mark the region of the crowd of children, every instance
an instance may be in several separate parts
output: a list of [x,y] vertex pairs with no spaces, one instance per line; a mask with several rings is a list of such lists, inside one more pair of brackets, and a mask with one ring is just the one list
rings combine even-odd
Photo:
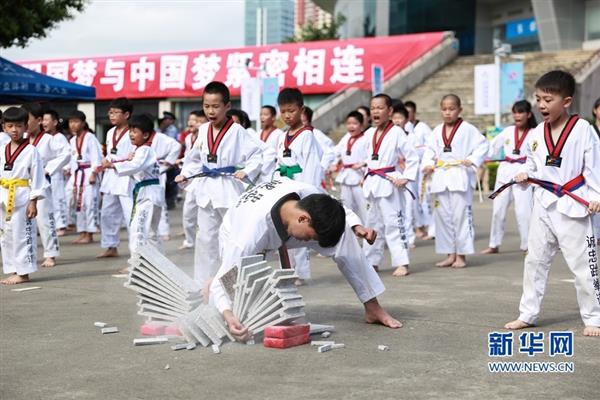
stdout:
[[[295,268],[300,286],[310,279],[310,247],[334,258],[364,304],[367,320],[398,328],[401,324],[371,302],[383,290],[379,279],[371,274],[382,266],[386,244],[390,254],[394,277],[409,275],[410,255],[417,239],[435,239],[435,250],[446,257],[435,265],[441,268],[466,268],[467,256],[474,253],[473,195],[478,183],[477,169],[486,163],[498,162],[489,246],[482,254],[499,253],[508,209],[513,199],[525,264],[520,316],[505,328],[518,329],[536,324],[552,258],[560,248],[575,277],[575,284],[586,335],[600,336],[600,293],[597,262],[588,255],[600,234],[600,99],[594,104],[594,124],[568,112],[574,91],[574,77],[563,71],[552,71],[542,76],[536,84],[536,99],[544,122],[537,124],[530,103],[522,99],[512,107],[514,123],[489,141],[476,127],[461,118],[461,98],[451,93],[440,98],[441,123],[432,129],[417,119],[417,105],[411,101],[402,102],[384,94],[375,94],[368,105],[349,112],[345,121],[347,132],[336,146],[326,134],[312,126],[313,111],[304,105],[303,94],[296,88],[283,88],[278,97],[279,116],[287,129],[277,128],[277,108],[266,104],[260,111],[260,132],[252,130],[246,113],[232,109],[228,87],[221,82],[211,82],[203,89],[202,110],[191,111],[181,144],[169,136],[155,131],[152,117],[135,113],[131,102],[125,98],[114,99],[108,113],[112,128],[107,132],[105,150],[87,125],[85,113],[76,110],[66,118],[72,137],[68,140],[57,130],[58,114],[35,103],[9,108],[3,114],[3,132],[0,136],[0,240],[4,272],[11,275],[0,282],[11,285],[26,282],[37,268],[36,243],[39,230],[44,253],[43,267],[53,267],[59,254],[59,238],[73,222],[79,235],[74,244],[92,243],[94,233],[101,232],[102,257],[117,257],[120,229],[128,229],[130,255],[147,243],[157,245],[171,234],[165,196],[166,172],[176,166],[181,169],[175,180],[184,191],[183,218],[184,239],[180,249],[194,248],[194,279],[216,293],[216,303],[227,318],[233,331],[242,338],[245,332],[227,311],[213,277],[231,268],[235,257],[256,251],[279,250],[281,261]],[[313,205],[303,199],[325,189],[334,174],[346,212],[332,234],[320,206],[337,215],[336,204],[321,198]],[[254,227],[234,226],[229,213],[256,212]],[[349,267],[351,263],[361,264],[362,283]],[[260,204],[264,196],[264,209],[240,206],[245,202]],[[350,235],[365,239],[362,244],[345,236],[346,225]],[[273,226],[256,231],[265,220]],[[280,186],[282,198],[272,197]]]

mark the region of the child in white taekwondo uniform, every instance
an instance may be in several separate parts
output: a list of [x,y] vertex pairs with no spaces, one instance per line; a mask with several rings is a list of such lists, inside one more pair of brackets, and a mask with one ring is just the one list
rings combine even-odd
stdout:
[[436,252],[448,255],[446,259],[436,264],[439,267],[466,268],[466,254],[474,254],[474,229],[472,207],[472,195],[476,179],[474,168],[482,164],[489,148],[488,140],[473,126],[459,117],[462,111],[460,99],[455,95],[449,94],[442,97],[441,106],[443,122],[434,129],[433,138],[423,157],[423,173],[429,177],[429,190],[435,196],[434,205],[434,213],[436,234],[435,239]]
[[[158,235],[158,226],[162,208],[165,204],[165,196],[164,189],[159,180],[159,166],[155,152],[148,143],[153,133],[153,120],[144,114],[132,118],[129,125],[128,139],[134,148],[133,154],[125,161],[117,160],[112,162],[106,157],[102,163],[103,168],[107,170],[113,169],[119,177],[130,177],[134,182],[132,194],[133,200],[133,207],[128,219],[129,225],[129,241],[130,257],[134,256],[141,247],[149,243],[156,247],[160,247],[160,239]],[[128,268],[125,268],[119,272],[125,272]]]
[[[277,153],[278,166],[277,171],[279,175],[318,187],[324,176],[321,162],[323,158],[322,149],[312,132],[311,127],[304,125],[302,121],[302,114],[304,106],[302,92],[295,88],[285,88],[278,94],[278,104],[282,118],[288,129],[280,138]],[[306,248],[298,248],[291,251],[294,267],[299,278],[296,282],[297,285],[303,285],[304,281],[310,279],[310,251]]]
[[344,207],[336,200],[313,186],[283,178],[276,178],[275,181],[263,183],[242,195],[234,206],[229,209],[225,216],[219,233],[221,246],[221,264],[218,272],[210,287],[209,302],[215,305],[223,315],[232,334],[238,339],[244,341],[252,335],[239,321],[232,312],[230,299],[219,279],[221,277],[239,263],[241,257],[253,255],[263,252],[267,252],[267,257],[278,252],[283,268],[288,268],[287,249],[303,247],[307,246],[321,254],[332,258],[353,289],[365,308],[365,322],[370,323],[378,323],[393,328],[399,328],[403,325],[391,316],[379,305],[377,298],[385,289],[378,275],[369,265],[362,252],[356,236],[363,238],[371,244],[376,236],[375,231],[363,227],[356,215]]
[[329,169],[333,166],[336,160],[335,149],[335,142],[323,132],[312,125],[313,111],[310,107],[304,106],[302,114],[302,125],[309,127],[312,131],[314,136],[321,149],[322,153],[320,164],[323,173],[322,180],[322,187],[327,188],[328,184],[330,185],[329,190],[335,190]]
[[[531,104],[524,99],[515,103],[512,108],[513,117],[515,124],[506,128],[492,140],[488,156],[500,162],[496,175],[495,190],[512,180],[526,161],[525,151],[528,134],[536,127],[536,120],[532,113]],[[490,235],[489,247],[481,252],[484,254],[493,254],[498,253],[505,231],[506,216],[510,203],[514,200],[515,213],[521,241],[520,249],[526,252],[528,239],[529,225],[533,203],[533,190],[531,186],[516,185],[508,188],[499,195],[493,199],[493,208]],[[502,148],[503,158],[499,159],[497,155]]]
[[[106,250],[97,256],[98,258],[111,257],[118,257],[117,249],[120,243],[119,232],[123,221],[129,221],[133,204],[132,194],[132,180],[126,176],[119,177],[113,169],[107,169],[103,174],[100,191],[103,195],[100,218],[101,226],[101,247]],[[133,111],[133,106],[127,98],[117,98],[110,103],[108,113],[109,119],[113,127],[108,130],[106,137],[106,161],[113,162],[127,159],[134,149],[129,138],[129,119]]]
[[72,199],[76,212],[76,220],[77,232],[81,234],[72,244],[86,244],[93,242],[93,233],[97,232],[99,223],[98,217],[99,209],[99,187],[98,168],[101,164],[102,156],[101,146],[95,135],[86,129],[86,115],[77,109],[69,118],[69,126],[74,135],[70,141],[72,153],[70,170],[73,180],[73,192]]
[[[418,199],[416,203],[416,237],[425,240],[431,240],[435,235],[435,225],[432,216],[432,208],[431,197],[424,182],[424,177],[421,166],[418,173],[416,185],[418,189]],[[428,144],[432,139],[432,130],[426,123],[417,119],[417,106],[415,102],[408,100],[403,104],[408,112],[408,121],[405,127],[407,131],[413,132],[415,144],[421,161]]]
[[42,126],[45,133],[52,136],[55,147],[64,149],[69,155],[69,160],[67,164],[50,175],[50,179],[52,195],[53,208],[57,234],[59,237],[65,235],[68,224],[67,215],[67,209],[66,192],[65,187],[68,187],[65,182],[64,169],[69,165],[71,156],[69,143],[64,135],[57,130],[58,124],[58,112],[48,109],[43,112]]
[[[196,239],[197,229],[197,217],[198,207],[193,192],[195,180],[184,188],[185,196],[182,212],[182,223],[184,231],[184,240],[178,250],[181,250],[193,248]],[[202,110],[196,110],[191,112],[188,118],[188,129],[189,133],[184,140],[184,158],[177,161],[181,168],[187,163],[193,163],[194,161],[188,158],[197,140],[200,126],[208,121]],[[188,167],[194,170],[201,167],[201,165],[197,165]]]
[[0,284],[13,285],[30,281],[29,275],[37,270],[37,231],[36,227],[37,201],[43,197],[45,179],[42,160],[34,146],[30,145],[28,140],[23,138],[27,128],[29,117],[27,112],[24,108],[9,107],[4,114],[4,128],[11,138],[10,142],[0,146],[0,251],[2,258],[3,272],[12,276],[1,280]]
[[331,167],[330,171],[333,172],[340,168],[336,181],[341,185],[341,200],[344,206],[352,210],[360,217],[361,221],[366,221],[366,200],[362,190],[361,183],[365,173],[364,162],[368,156],[368,142],[362,130],[363,120],[363,115],[357,111],[351,111],[346,118],[346,124],[347,132],[335,147],[335,153],[338,160],[338,166]]
[[261,122],[261,131],[259,137],[260,141],[264,143],[263,152],[260,182],[269,182],[272,178],[277,166],[277,151],[279,142],[284,134],[283,131],[275,126],[275,121],[277,114],[275,107],[268,105],[266,105],[261,108],[260,118]]
[[534,184],[534,204],[531,219],[527,254],[524,265],[523,290],[519,308],[520,313],[518,319],[504,325],[508,329],[522,329],[537,324],[553,258],[560,249],[575,279],[575,286],[581,317],[585,325],[583,335],[588,336],[600,336],[600,286],[596,243],[590,216],[600,211],[600,142],[589,123],[576,115],[569,116],[567,109],[571,106],[575,88],[575,81],[572,75],[563,71],[550,71],[537,80],[535,93],[538,106],[544,121],[532,132],[526,145],[527,162],[520,173],[515,177],[515,181],[524,184],[528,182]]
[[41,123],[43,115],[43,111],[41,105],[34,103],[29,103],[22,106],[27,111],[29,116],[28,127],[28,137],[29,143],[35,147],[41,157],[46,180],[43,199],[38,199],[37,206],[38,213],[36,219],[37,224],[44,251],[44,260],[40,267],[53,267],[57,264],[55,258],[60,255],[60,250],[56,227],[51,179],[58,172],[62,175],[62,170],[70,161],[71,156],[69,147],[64,145],[64,141],[55,140],[55,137],[42,131]]
[[[164,133],[158,133],[154,132],[151,136],[148,142],[156,154],[160,169],[160,182],[162,187],[166,188],[167,177],[166,173],[172,166],[176,164],[181,148],[181,144],[176,140]],[[158,233],[162,240],[166,241],[170,239],[170,231],[169,214],[166,205],[161,209],[161,216],[159,224]]]
[[[371,116],[375,125],[365,133],[369,145],[367,159],[365,164],[368,168],[363,182],[363,193],[367,200],[367,226],[372,226],[376,231],[381,232],[381,237],[385,239],[390,250],[394,276],[404,276],[409,274],[409,253],[405,228],[406,205],[403,192],[410,189],[406,186],[411,181],[415,182],[418,165],[418,156],[403,130],[399,127],[394,125],[390,118],[393,110],[392,105],[392,100],[387,94],[378,94],[371,99]],[[374,246],[367,246],[363,247],[366,256],[373,267],[377,270],[383,261],[384,253],[384,240],[378,240]],[[398,163],[400,158],[404,158],[405,166],[404,171],[400,173]]]
[[[203,285],[215,275],[220,264],[218,231],[225,213],[235,202],[244,189],[244,182],[252,181],[260,172],[262,157],[258,140],[249,135],[243,127],[226,116],[231,104],[228,89],[222,82],[210,82],[205,88],[203,95],[203,109],[210,122],[201,126],[196,144],[187,159],[190,163],[185,163],[181,173],[175,180],[179,183],[186,181],[188,177],[201,173],[203,175],[193,179],[194,188],[193,192],[198,208],[197,224],[203,233],[196,235],[194,266],[194,279]],[[237,170],[243,164],[243,169]]]

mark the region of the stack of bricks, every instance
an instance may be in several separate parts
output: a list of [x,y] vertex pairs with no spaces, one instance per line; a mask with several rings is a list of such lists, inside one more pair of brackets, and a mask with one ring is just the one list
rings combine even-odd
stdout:
[[283,349],[308,343],[310,340],[310,328],[309,324],[298,324],[300,325],[278,326],[273,326],[265,328],[264,333],[265,336],[263,341],[264,347]]
[[[138,298],[139,314],[147,318],[145,326],[152,329],[174,324],[191,345],[213,346],[213,350],[228,339],[233,341],[223,318],[214,306],[204,304],[200,286],[150,244],[142,247],[130,263],[131,267],[125,286],[137,292]],[[293,270],[274,269],[265,262],[262,256],[243,257],[239,267],[235,267],[221,278],[221,282],[232,303],[233,312],[244,325],[255,334],[261,333],[266,327],[289,323],[304,316],[304,302],[294,283],[297,278]],[[141,333],[150,334],[155,330],[151,331]]]

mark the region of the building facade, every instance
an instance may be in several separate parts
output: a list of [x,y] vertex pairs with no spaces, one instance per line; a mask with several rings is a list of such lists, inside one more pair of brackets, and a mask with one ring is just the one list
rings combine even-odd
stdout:
[[295,30],[295,5],[294,0],[245,0],[245,46],[257,46],[282,43],[288,38],[294,36]]

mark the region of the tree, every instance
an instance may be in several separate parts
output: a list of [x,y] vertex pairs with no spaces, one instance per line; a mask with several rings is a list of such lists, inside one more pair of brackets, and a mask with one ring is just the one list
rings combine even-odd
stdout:
[[0,3],[0,47],[7,47],[16,46],[25,47],[31,38],[45,38],[48,31],[56,27],[59,22],[73,18],[74,14],[83,10],[86,0],[2,0]]
[[326,40],[336,40],[340,38],[338,31],[341,26],[345,23],[346,17],[341,14],[337,14],[330,23],[325,23],[321,28],[314,22],[309,22],[303,26],[297,34],[293,37],[287,38],[285,42],[304,42]]

